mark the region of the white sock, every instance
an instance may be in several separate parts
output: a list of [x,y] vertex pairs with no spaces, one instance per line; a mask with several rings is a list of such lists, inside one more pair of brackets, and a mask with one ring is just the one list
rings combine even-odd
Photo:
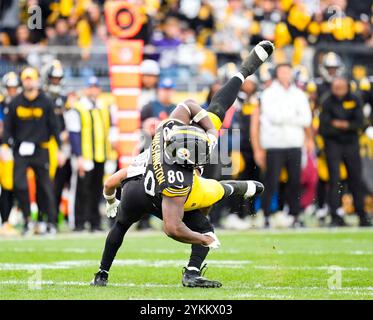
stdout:
[[235,74],[234,77],[238,77],[242,82],[242,84],[245,80],[245,78],[242,73],[239,72]]
[[247,186],[248,186],[247,190],[245,194],[245,198],[251,197],[255,195],[256,191],[256,186],[254,182],[250,181],[245,181],[247,182]]
[[199,272],[200,270],[197,268],[192,266],[188,266],[187,269],[187,270],[191,271],[195,271]]

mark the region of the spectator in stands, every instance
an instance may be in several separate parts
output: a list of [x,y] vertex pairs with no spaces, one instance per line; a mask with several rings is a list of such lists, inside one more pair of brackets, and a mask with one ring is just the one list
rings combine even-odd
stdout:
[[59,18],[56,22],[55,27],[56,32],[56,36],[53,38],[49,44],[55,46],[71,46],[75,44],[75,39],[71,36],[70,31],[69,25],[67,20],[63,18]]
[[[312,25],[312,29],[317,36],[319,42],[326,43],[345,43],[358,42],[362,43],[370,37],[370,26],[369,17],[368,19],[363,16],[354,16],[352,12],[348,12],[347,8],[348,0],[330,0],[327,6],[320,15],[316,15]],[[337,13],[335,8],[338,8]]]
[[266,154],[265,171],[264,183],[266,188],[262,198],[263,202],[263,209],[265,217],[265,226],[269,228],[270,224],[269,220],[272,196],[277,192],[281,169],[286,166],[288,177],[288,195],[289,212],[294,218],[293,226],[295,227],[300,225],[298,218],[300,211],[301,167],[301,150],[305,143],[305,128],[311,125],[311,112],[308,100],[305,94],[292,83],[293,79],[293,71],[291,65],[287,64],[281,64],[276,67],[275,74],[275,80],[268,88],[263,91],[260,97],[261,101],[260,129],[260,143]]
[[19,62],[23,63],[27,63],[28,54],[31,52],[32,45],[30,39],[30,32],[27,26],[28,25],[19,25],[16,30],[16,37],[17,45],[20,50],[18,51],[20,52],[17,56],[16,60]]
[[143,61],[141,65],[141,75],[142,89],[141,94],[139,98],[139,105],[141,109],[147,104],[157,99],[157,90],[160,73],[160,69],[159,65],[156,61],[147,59]]
[[154,48],[156,53],[153,58],[159,62],[161,68],[165,69],[164,72],[168,71],[174,75],[172,67],[177,63],[177,49],[181,42],[180,38],[181,34],[180,22],[177,18],[173,16],[169,16],[164,20],[162,28],[162,32],[160,33],[155,32],[151,44]]
[[3,33],[4,39],[8,44],[15,44],[16,40],[15,36],[16,28],[18,27],[20,18],[19,15],[19,0],[4,0],[0,2],[0,33]]
[[325,142],[325,150],[329,174],[329,208],[332,219],[331,226],[344,226],[345,223],[342,217],[337,214],[337,210],[340,204],[340,164],[342,160],[346,166],[348,176],[347,181],[354,200],[355,211],[358,215],[360,220],[360,226],[370,226],[370,222],[364,210],[364,188],[362,180],[362,171],[361,159],[359,151],[359,136],[363,127],[363,115],[361,102],[358,97],[350,92],[348,79],[341,77],[337,77],[332,81],[331,93],[325,97],[321,104],[320,125],[320,133],[323,137]]
[[87,10],[87,11],[80,20],[76,23],[77,44],[82,48],[88,48],[92,46],[93,37],[97,34],[98,28],[102,20],[102,13],[100,7],[96,3],[92,3]]
[[141,114],[141,120],[142,122],[150,118],[156,118],[160,120],[166,119],[176,106],[173,102],[175,90],[175,85],[174,81],[170,78],[165,78],[160,81],[157,92],[157,99],[152,101],[143,107]]
[[[54,37],[50,39],[48,45],[53,46],[72,46],[76,44],[76,42],[72,35],[70,33],[70,28],[68,24],[68,21],[64,18],[60,17],[56,22],[55,26],[55,30],[56,32]],[[57,55],[57,59],[64,63],[65,62],[71,62],[74,55],[70,54],[62,53],[58,54]]]
[[257,3],[253,10],[253,23],[250,29],[252,37],[250,43],[255,44],[263,40],[275,41],[275,32],[277,24],[281,21],[282,17],[280,11],[276,9],[276,2],[272,0],[264,0]]
[[251,12],[246,7],[244,0],[228,0],[228,5],[223,14],[218,17],[217,26],[217,31],[213,37],[213,43],[215,48],[220,51],[227,52],[239,52],[248,47],[250,40],[248,31],[252,22]]

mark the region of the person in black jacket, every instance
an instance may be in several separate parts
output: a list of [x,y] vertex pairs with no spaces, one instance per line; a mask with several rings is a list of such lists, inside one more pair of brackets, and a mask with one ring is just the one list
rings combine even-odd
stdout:
[[[4,111],[5,116],[4,129],[3,148],[12,147],[14,158],[14,192],[25,219],[24,233],[28,231],[28,223],[30,216],[30,207],[29,194],[27,180],[27,168],[30,167],[34,170],[37,182],[37,193],[43,194],[43,201],[46,201],[41,206],[46,209],[48,218],[48,226],[47,231],[50,233],[56,233],[56,209],[52,183],[49,173],[49,159],[48,142],[51,136],[54,136],[59,147],[61,146],[59,134],[59,128],[54,110],[53,102],[39,88],[39,76],[37,70],[29,67],[22,71],[21,77],[23,92],[14,98]],[[59,151],[59,160],[62,157]]]
[[362,169],[361,160],[359,152],[359,136],[360,132],[363,127],[363,117],[362,106],[359,98],[350,92],[348,79],[341,77],[336,77],[332,82],[331,93],[325,97],[321,103],[320,126],[319,130],[325,142],[325,151],[330,178],[329,185],[329,207],[332,219],[331,226],[341,226],[345,225],[343,218],[337,214],[337,209],[340,204],[340,164],[342,160],[346,167],[348,174],[348,186],[353,196],[355,209],[360,219],[360,226],[370,226],[370,222],[364,210],[364,188],[362,180]]

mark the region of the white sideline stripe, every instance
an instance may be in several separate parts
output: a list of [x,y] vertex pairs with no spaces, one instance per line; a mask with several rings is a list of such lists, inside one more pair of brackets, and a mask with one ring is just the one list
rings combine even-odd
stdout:
[[[60,249],[42,248],[38,249],[32,248],[0,248],[0,252],[13,252],[22,253],[45,252],[50,252],[81,253],[97,253],[97,249],[70,248]],[[364,251],[360,250],[346,251],[308,251],[304,252],[304,251],[271,250],[274,254],[283,255],[291,255],[295,254],[306,255],[329,255],[333,254],[358,255],[373,255],[373,251]],[[126,253],[154,253],[163,254],[186,253],[190,253],[190,250],[186,249],[148,249],[145,248],[141,249],[126,249]],[[219,249],[219,253],[240,254],[245,253],[249,254],[252,252],[250,250],[228,249]]]
[[[51,269],[70,269],[74,268],[85,267],[98,266],[99,261],[91,260],[72,260],[68,261],[62,261],[47,263],[41,263],[37,264],[31,263],[0,263],[0,270],[28,270]],[[152,261],[140,259],[128,259],[124,260],[115,260],[113,264],[116,266],[129,266],[152,267],[180,267],[185,265],[186,260],[162,260]],[[252,261],[244,260],[210,260],[207,262],[217,268],[244,268],[244,266],[252,263]]]
[[[0,281],[1,286],[2,285],[32,285],[36,284],[43,285],[50,285],[71,286],[89,286],[89,282],[73,281],[53,281],[49,280],[37,281],[15,280],[7,280],[5,281]],[[178,285],[173,285],[149,283],[147,284],[122,283],[110,283],[109,286],[120,287],[163,287],[167,288],[172,287],[181,287]]]
[[[70,269],[74,268],[98,266],[98,261],[92,260],[72,260],[68,261],[60,261],[48,263],[0,263],[0,270],[28,270],[51,269]],[[231,269],[242,268],[246,268],[262,270],[296,270],[300,271],[317,270],[329,270],[330,266],[295,266],[273,265],[253,265],[251,260],[207,260],[208,264],[212,265],[216,268],[227,268]],[[114,266],[128,266],[151,267],[180,267],[185,265],[185,260],[155,260],[133,259],[127,259],[125,260],[118,260],[114,261]],[[373,268],[359,267],[340,267],[340,270],[345,271],[373,271]]]

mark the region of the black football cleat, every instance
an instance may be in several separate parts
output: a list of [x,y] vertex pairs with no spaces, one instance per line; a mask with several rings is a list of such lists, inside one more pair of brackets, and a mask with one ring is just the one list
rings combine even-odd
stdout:
[[346,227],[348,226],[343,218],[344,217],[342,217],[338,215],[335,216],[334,217],[333,215],[332,220],[329,226],[330,227]]
[[372,225],[372,224],[369,217],[365,214],[359,217],[359,227],[371,227]]
[[200,271],[194,270],[189,270],[185,267],[183,268],[182,279],[182,284],[184,287],[197,288],[195,287],[204,288],[219,288],[223,285],[219,281],[211,280],[208,279],[202,276],[203,269],[207,269],[207,265],[205,264],[201,269]]
[[250,52],[247,58],[241,63],[240,71],[245,78],[255,73],[258,69],[272,54],[274,50],[274,46],[272,42],[265,40],[257,44]]
[[102,287],[107,286],[108,280],[108,272],[100,270],[95,274],[95,276],[91,283],[89,284],[92,286],[98,286]]

